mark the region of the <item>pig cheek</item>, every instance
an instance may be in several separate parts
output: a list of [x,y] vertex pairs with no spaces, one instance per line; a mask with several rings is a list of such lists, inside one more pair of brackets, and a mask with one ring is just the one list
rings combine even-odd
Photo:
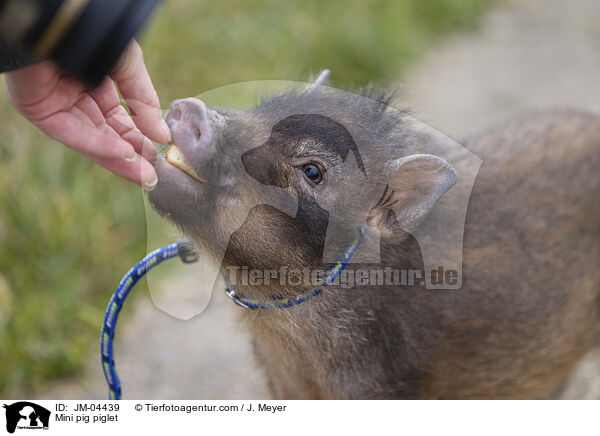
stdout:
[[288,187],[287,179],[281,171],[283,166],[280,159],[277,156],[269,147],[262,146],[250,150],[242,154],[241,158],[244,169],[248,175],[260,183],[265,185],[283,187]]

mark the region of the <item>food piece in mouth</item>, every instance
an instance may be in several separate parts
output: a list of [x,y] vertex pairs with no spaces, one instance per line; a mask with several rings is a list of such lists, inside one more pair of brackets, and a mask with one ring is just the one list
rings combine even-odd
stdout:
[[205,183],[205,180],[199,177],[195,171],[187,160],[184,155],[178,147],[173,143],[169,148],[167,152],[166,157],[167,162],[179,169],[192,178],[201,183]]

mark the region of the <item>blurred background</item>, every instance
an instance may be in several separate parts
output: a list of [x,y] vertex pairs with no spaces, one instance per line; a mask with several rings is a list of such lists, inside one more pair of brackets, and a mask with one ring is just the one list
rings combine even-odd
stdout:
[[[146,62],[164,109],[175,99],[191,96],[231,83],[266,79],[303,80],[325,68],[331,69],[333,86],[349,88],[375,83],[399,89],[403,101],[415,110],[418,117],[458,139],[514,112],[533,107],[572,105],[600,112],[600,3],[596,0],[425,0],[330,2],[308,1],[219,1],[177,0],[164,3],[140,36]],[[8,102],[3,82],[0,86],[0,398],[104,398],[106,393],[99,363],[99,333],[108,299],[124,272],[146,254],[146,225],[142,191],[42,135],[18,115]],[[176,320],[154,308],[143,285],[137,286],[121,317],[116,355],[126,398],[258,398],[266,396],[263,380],[253,365],[247,341],[228,310],[230,303],[215,295],[208,310],[192,322]],[[596,358],[584,363],[570,396],[599,396],[600,384],[588,376],[600,371]]]

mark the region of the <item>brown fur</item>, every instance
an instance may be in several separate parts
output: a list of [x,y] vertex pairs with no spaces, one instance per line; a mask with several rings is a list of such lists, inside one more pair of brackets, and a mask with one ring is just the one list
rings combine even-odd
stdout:
[[[461,290],[428,290],[421,286],[389,287],[354,286],[351,290],[332,285],[321,295],[293,308],[274,310],[239,310],[244,323],[253,335],[258,362],[265,368],[274,398],[550,398],[560,390],[576,362],[595,342],[600,308],[600,119],[590,114],[567,109],[524,114],[467,140],[464,144],[484,160],[470,198],[463,244],[463,285]],[[280,265],[324,267],[319,256],[328,217],[312,199],[310,191],[298,178],[302,176],[279,162],[278,183],[288,183],[299,192],[299,213],[293,218],[269,206],[255,206],[243,223],[231,236],[223,265],[241,265],[261,269],[277,269]],[[418,242],[407,233],[399,232],[381,240],[381,268],[423,268]],[[198,241],[211,240],[194,225],[193,214],[177,216],[177,208],[167,200],[174,196],[183,203],[190,196],[174,189],[174,178],[161,179],[152,199],[158,210],[166,214]],[[295,295],[302,289],[275,285],[240,287],[243,294],[261,297]],[[394,123],[371,114],[359,114],[365,123],[377,123],[378,135]],[[276,101],[254,111],[264,117],[285,107],[285,101]],[[356,109],[345,107],[353,115],[339,115],[349,125],[357,124]],[[244,124],[230,128],[230,138],[240,135]],[[303,113],[309,103],[300,98],[296,113]],[[193,162],[200,172],[205,162]],[[381,193],[386,182],[383,178],[379,184]],[[355,139],[366,135],[352,131]],[[264,144],[264,135],[254,145]],[[377,194],[371,207],[381,198]],[[334,102],[334,110],[343,110]]]

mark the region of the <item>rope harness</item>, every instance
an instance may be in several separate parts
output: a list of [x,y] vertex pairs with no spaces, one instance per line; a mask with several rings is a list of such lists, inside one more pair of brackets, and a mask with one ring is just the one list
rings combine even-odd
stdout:
[[[164,261],[178,256],[185,263],[195,263],[199,257],[197,252],[190,240],[180,239],[175,243],[151,252],[126,273],[109,301],[101,332],[101,361],[104,374],[109,390],[109,400],[121,400],[121,386],[115,365],[113,344],[118,317],[125,300],[133,287],[147,272]],[[271,302],[260,303],[257,299],[237,294],[234,285],[228,283],[225,289],[226,295],[238,306],[250,309],[279,309],[286,308],[300,304],[322,293],[323,289],[333,283],[346,266],[362,241],[366,233],[366,227],[360,227],[358,235],[351,242],[340,257],[331,268],[326,271],[324,283],[319,287],[311,289],[293,298],[276,298]]]

